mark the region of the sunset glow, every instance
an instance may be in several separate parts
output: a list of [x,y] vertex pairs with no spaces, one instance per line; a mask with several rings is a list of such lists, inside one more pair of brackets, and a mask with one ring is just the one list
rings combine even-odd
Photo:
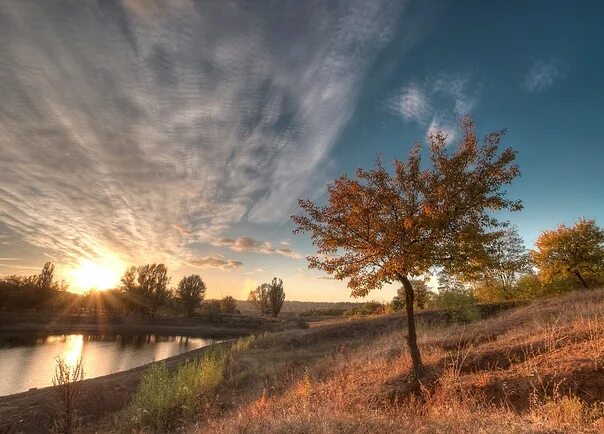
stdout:
[[118,285],[124,268],[118,261],[110,261],[108,260],[96,262],[88,260],[82,260],[77,268],[74,268],[69,275],[70,284],[75,290],[84,291],[92,289],[103,290],[114,288]]

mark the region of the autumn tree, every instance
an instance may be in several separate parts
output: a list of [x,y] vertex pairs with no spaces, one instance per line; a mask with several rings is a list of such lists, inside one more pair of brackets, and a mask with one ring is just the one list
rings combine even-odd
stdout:
[[481,144],[477,138],[471,117],[465,117],[461,124],[465,134],[454,152],[446,150],[446,136],[440,132],[429,135],[430,165],[422,166],[421,145],[414,146],[406,161],[394,160],[392,173],[388,171],[379,159],[372,170],[357,169],[355,180],[343,175],[327,186],[328,200],[326,205],[318,205],[307,199],[298,201],[303,213],[291,217],[297,226],[295,233],[309,232],[317,251],[316,255],[308,257],[309,267],[322,270],[341,280],[346,278],[353,297],[365,296],[372,290],[395,281],[401,282],[405,290],[405,306],[407,314],[407,341],[413,365],[413,374],[417,377],[422,376],[423,368],[420,352],[417,345],[414,315],[415,293],[411,281],[413,277],[429,274],[435,267],[445,268],[453,273],[464,273],[470,261],[484,261],[488,253],[485,246],[500,234],[506,223],[498,221],[493,213],[500,210],[516,211],[522,208],[520,202],[506,199],[503,187],[520,174],[514,162],[516,154],[511,148],[497,153],[505,130],[488,134]]
[[580,219],[572,228],[560,224],[557,229],[542,232],[535,244],[535,249],[530,252],[532,260],[538,269],[540,278],[545,282],[550,282],[558,277],[571,277],[576,279],[583,287],[587,288],[604,274],[604,231],[596,225],[594,220]]
[[248,302],[250,302],[259,313],[262,317],[266,315],[270,312],[269,298],[269,294],[271,285],[266,283],[260,285],[254,290],[250,291],[248,298]]
[[159,307],[164,303],[168,296],[168,290],[167,286],[170,280],[167,274],[167,267],[163,264],[154,264],[156,263],[135,267],[133,266],[128,268],[121,280],[120,289],[128,294],[130,298],[132,310],[147,314],[156,312]]
[[279,314],[283,305],[285,299],[285,295],[282,280],[275,277],[269,285],[268,298],[269,309],[271,314],[276,318]]
[[188,315],[192,316],[196,308],[199,307],[205,296],[206,290],[206,286],[205,284],[199,275],[193,274],[182,278],[179,282],[176,291],[177,298],[180,304],[185,307]]

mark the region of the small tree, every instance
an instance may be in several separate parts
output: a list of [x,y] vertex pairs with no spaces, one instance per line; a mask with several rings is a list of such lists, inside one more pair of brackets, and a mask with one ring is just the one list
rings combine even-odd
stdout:
[[[415,292],[415,297],[414,301],[417,308],[421,309],[425,308],[430,298],[431,293],[425,280],[423,279],[412,279],[411,282]],[[400,287],[397,291],[397,294],[393,300],[394,302],[393,306],[396,309],[400,309],[404,308],[405,304],[405,291],[404,287]]]
[[53,288],[54,270],[54,265],[50,262],[46,262],[36,280],[36,286],[43,289],[49,289]]
[[514,225],[501,231],[501,236],[492,240],[486,247],[489,253],[486,263],[475,263],[475,271],[467,274],[468,279],[474,283],[476,291],[481,293],[483,298],[494,300],[508,298],[513,295],[512,291],[518,278],[524,273],[529,271],[530,257],[522,239],[519,235]]
[[235,313],[237,310],[237,302],[234,297],[230,296],[226,296],[220,300],[220,311],[223,313]]
[[518,167],[513,164],[516,153],[508,148],[498,155],[498,147],[505,130],[486,135],[483,146],[479,144],[472,120],[467,116],[462,122],[464,137],[455,152],[449,153],[446,149],[446,136],[440,132],[429,135],[431,167],[421,168],[421,146],[415,146],[406,161],[395,160],[392,173],[385,169],[380,159],[373,170],[357,169],[355,180],[343,175],[327,187],[328,201],[326,205],[317,205],[309,199],[298,201],[304,214],[291,216],[297,228],[294,232],[310,232],[313,243],[317,248],[317,255],[308,257],[309,267],[323,270],[341,280],[346,278],[353,297],[363,296],[387,283],[398,281],[404,286],[408,328],[407,341],[413,365],[413,374],[419,378],[423,370],[420,352],[417,345],[414,315],[414,289],[410,278],[427,274],[435,267],[444,267],[456,273],[466,272],[470,261],[482,262],[488,254],[485,245],[501,234],[496,230],[506,226],[493,216],[494,211],[507,209],[513,211],[521,209],[520,202],[506,199],[502,186],[510,183],[519,173]]
[[264,283],[249,293],[248,300],[254,307],[258,311],[261,316],[267,315],[270,311],[269,298],[270,284]]
[[271,282],[268,295],[269,307],[271,314],[276,318],[279,314],[283,305],[285,299],[285,295],[282,280],[275,277]]
[[206,290],[206,286],[205,284],[199,275],[193,274],[182,278],[178,284],[176,292],[177,298],[180,304],[185,307],[188,316],[192,316],[196,308],[199,307],[205,296]]
[[544,231],[538,238],[535,244],[536,249],[530,251],[531,259],[539,270],[539,277],[545,282],[551,282],[557,277],[573,277],[585,288],[589,287],[591,283],[601,278],[604,271],[604,231],[596,225],[594,220],[580,219],[572,228],[560,224],[556,230]]

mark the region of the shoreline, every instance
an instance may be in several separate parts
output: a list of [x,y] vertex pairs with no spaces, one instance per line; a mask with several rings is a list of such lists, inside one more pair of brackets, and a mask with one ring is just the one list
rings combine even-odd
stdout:
[[148,317],[78,314],[38,313],[0,312],[0,338],[12,335],[28,335],[39,336],[57,334],[93,334],[124,335],[153,334],[175,336],[203,337],[212,338],[231,338],[245,336],[255,333],[267,331],[276,331],[287,328],[288,324],[284,321],[236,314],[223,314],[212,316],[186,317]]

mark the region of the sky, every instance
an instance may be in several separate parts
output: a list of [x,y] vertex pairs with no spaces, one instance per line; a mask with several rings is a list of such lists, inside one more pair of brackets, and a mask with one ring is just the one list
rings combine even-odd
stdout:
[[[68,280],[74,290],[86,290],[82,273],[121,275],[126,266],[162,261],[168,266],[174,285],[184,274],[200,274],[208,287],[208,297],[234,296],[243,300],[256,285],[280,276],[289,300],[350,301],[347,285],[307,267],[306,256],[314,252],[308,235],[294,235],[290,216],[297,212],[298,198],[325,200],[326,183],[359,167],[370,168],[379,154],[387,161],[405,158],[412,146],[433,130],[445,131],[452,147],[459,138],[458,118],[471,112],[481,134],[507,127],[504,145],[516,148],[522,175],[508,190],[509,197],[523,200],[524,211],[500,217],[516,224],[529,249],[540,232],[585,216],[604,226],[604,146],[602,137],[604,88],[604,3],[597,1],[518,1],[498,2],[464,1],[194,1],[190,0],[54,1],[0,0],[0,275],[36,273],[47,260],[55,263],[57,277]],[[391,287],[370,294],[367,299],[388,300],[396,290]]]

